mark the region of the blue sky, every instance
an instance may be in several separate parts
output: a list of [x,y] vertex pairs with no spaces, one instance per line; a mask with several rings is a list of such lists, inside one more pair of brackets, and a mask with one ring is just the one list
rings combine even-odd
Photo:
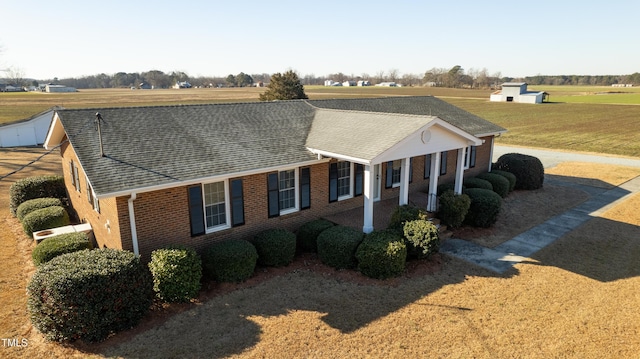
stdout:
[[313,74],[319,76],[340,72],[357,75],[370,74],[397,69],[401,74],[410,73],[422,74],[430,68],[449,68],[460,64],[464,70],[486,68],[490,74],[499,72],[504,76],[629,74],[640,71],[639,21],[640,1],[631,0],[589,1],[426,1],[350,1],[346,0],[300,1],[206,1],[120,0],[100,1],[0,0],[2,27],[0,34],[0,69],[11,67],[20,69],[27,78],[47,79],[120,72],[141,72],[154,69],[165,72],[182,71],[192,76],[223,76],[240,73],[273,73],[293,69],[302,75]]

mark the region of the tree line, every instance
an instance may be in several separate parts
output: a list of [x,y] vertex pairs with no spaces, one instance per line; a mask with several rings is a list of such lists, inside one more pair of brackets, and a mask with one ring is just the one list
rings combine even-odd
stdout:
[[[363,73],[359,74],[346,74],[341,72],[320,76],[309,74],[298,77],[302,85],[323,85],[326,80],[331,80],[335,82],[366,80],[374,84],[385,82],[393,82],[406,86],[429,86],[459,88],[486,89],[497,89],[503,82],[526,82],[531,85],[584,85],[607,86],[615,84],[627,84],[640,85],[640,73],[637,72],[629,75],[540,75],[518,78],[502,76],[500,72],[490,73],[486,68],[478,69],[472,68],[465,70],[459,64],[449,68],[432,68],[421,74],[406,73],[402,75],[398,69],[391,69],[387,71],[379,71],[374,74]],[[249,74],[242,72],[224,77],[193,77],[181,71],[175,71],[167,73],[157,70],[152,70],[147,72],[133,73],[120,72],[110,75],[104,73],[76,78],[48,79],[39,83],[50,83],[61,84],[81,89],[88,88],[121,88],[138,87],[142,84],[147,84],[156,88],[169,88],[178,82],[188,81],[193,87],[241,87],[252,86],[259,83],[268,84],[272,75],[267,73]],[[39,81],[23,79],[22,73],[16,72],[16,75],[11,75],[5,80],[14,85],[23,86],[30,84],[37,84]]]

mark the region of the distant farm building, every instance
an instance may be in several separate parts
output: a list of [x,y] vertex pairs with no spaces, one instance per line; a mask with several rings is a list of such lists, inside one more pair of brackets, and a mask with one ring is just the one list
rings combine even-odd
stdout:
[[0,125],[0,147],[33,146],[44,143],[45,138],[50,124],[53,117],[54,110],[62,108],[60,107],[55,107],[53,108],[33,116],[27,119]]
[[613,84],[610,86],[615,87],[633,87],[633,84]]
[[377,84],[376,85],[376,86],[389,87],[397,87],[398,85],[394,82],[382,82]]
[[491,94],[490,101],[499,102],[513,102],[537,104],[542,102],[548,99],[548,93],[542,91],[536,92],[527,90],[527,83],[521,82],[523,83],[502,83],[502,89]]
[[356,86],[357,84],[357,82],[356,81],[348,80],[349,81],[345,81],[341,84],[346,87],[352,86]]
[[361,80],[357,82],[357,86],[371,86],[370,82],[366,80]]
[[65,85],[58,85],[48,84],[46,85],[45,86],[45,92],[52,93],[62,93],[77,92],[77,89],[73,87],[63,86]]
[[325,80],[324,85],[325,86],[342,86],[342,83],[333,81],[331,80]]
[[182,82],[178,82],[172,87],[175,89],[190,88],[193,86],[188,82],[184,81]]

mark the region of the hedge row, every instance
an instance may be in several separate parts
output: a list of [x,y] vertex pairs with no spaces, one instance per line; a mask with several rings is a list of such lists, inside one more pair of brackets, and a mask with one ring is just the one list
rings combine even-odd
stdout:
[[75,232],[73,233],[66,233],[47,238],[37,244],[32,253],[32,258],[34,265],[39,266],[50,261],[54,258],[63,254],[75,252],[86,249],[92,249],[92,245],[87,235],[82,232]]
[[32,199],[41,198],[57,198],[65,202],[67,197],[64,182],[64,178],[61,176],[35,176],[18,180],[11,185],[9,193],[10,200],[9,201],[10,210],[12,215],[16,216],[18,206],[24,202]]

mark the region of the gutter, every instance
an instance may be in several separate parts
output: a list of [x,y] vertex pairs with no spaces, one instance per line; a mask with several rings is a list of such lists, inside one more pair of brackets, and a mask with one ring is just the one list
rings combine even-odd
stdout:
[[131,236],[133,248],[134,255],[139,255],[138,241],[137,236],[137,231],[135,221],[134,202],[137,197],[137,193],[133,192],[128,200],[129,219],[130,221]]

